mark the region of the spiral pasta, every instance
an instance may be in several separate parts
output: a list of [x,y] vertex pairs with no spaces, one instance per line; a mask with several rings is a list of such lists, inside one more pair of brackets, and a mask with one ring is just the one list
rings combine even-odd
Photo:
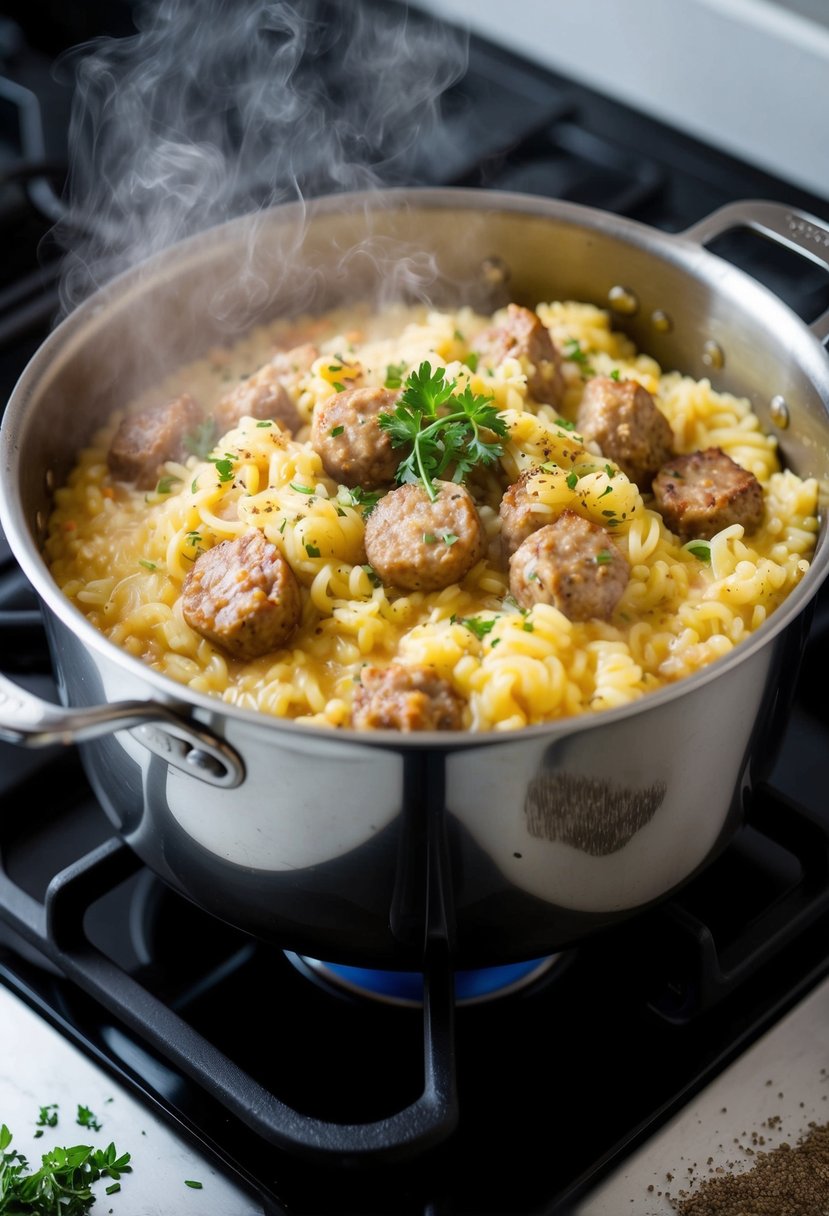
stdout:
[[[230,349],[212,352],[117,412],[94,437],[56,497],[45,551],[57,585],[109,639],[165,676],[242,708],[329,727],[349,726],[353,695],[364,666],[400,663],[433,668],[463,698],[468,729],[501,731],[624,705],[717,659],[762,625],[807,571],[817,532],[817,484],[781,469],[774,439],[764,434],[748,402],[660,367],[612,329],[608,313],[585,303],[559,301],[539,304],[537,313],[564,354],[562,405],[533,401],[521,362],[511,356],[487,371],[470,355],[472,339],[495,320],[471,312],[392,311],[383,318],[344,313],[258,328]],[[473,471],[468,482],[478,507],[488,549],[460,581],[437,591],[401,591],[383,584],[367,562],[364,544],[366,505],[354,491],[331,480],[308,438],[315,405],[348,386],[397,384],[425,359],[463,387],[492,397],[507,427],[498,467]],[[703,552],[685,544],[667,528],[650,500],[616,465],[591,448],[573,428],[589,361],[591,373],[634,379],[654,394],[672,430],[677,453],[716,446],[755,475],[764,489],[765,520],[749,539],[738,523],[722,529]],[[292,437],[272,421],[245,416],[206,453],[167,463],[156,489],[146,493],[110,477],[107,450],[124,414],[151,401],[187,390],[210,408],[237,381],[296,340],[313,341],[318,355],[293,383],[293,400],[303,425]],[[500,542],[499,498],[506,485],[532,469],[538,527],[568,509],[608,529],[630,566],[630,579],[610,620],[572,621],[546,602],[522,611],[511,597]],[[282,649],[248,661],[233,659],[192,629],[181,612],[181,586],[201,553],[256,528],[281,552],[301,586],[300,628]]]

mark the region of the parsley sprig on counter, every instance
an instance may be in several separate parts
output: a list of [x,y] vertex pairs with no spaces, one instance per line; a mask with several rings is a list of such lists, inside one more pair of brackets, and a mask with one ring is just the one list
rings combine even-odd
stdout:
[[409,375],[393,412],[378,414],[379,426],[389,434],[394,447],[412,444],[412,452],[399,466],[396,476],[400,483],[421,483],[431,501],[435,501],[437,494],[433,484],[450,466],[454,465],[453,480],[458,481],[476,465],[493,463],[503,452],[502,444],[484,438],[482,430],[503,438],[507,432],[506,424],[499,416],[492,397],[475,394],[468,385],[457,393],[457,381],[446,382],[444,368],[433,369],[426,360]]
[[101,1178],[110,1178],[114,1186],[123,1174],[130,1171],[130,1153],[120,1154],[112,1142],[104,1150],[85,1145],[56,1147],[42,1155],[40,1168],[32,1171],[25,1156],[10,1148],[13,1135],[3,1123],[0,1127],[0,1213],[12,1216],[86,1216],[95,1200],[91,1186]]

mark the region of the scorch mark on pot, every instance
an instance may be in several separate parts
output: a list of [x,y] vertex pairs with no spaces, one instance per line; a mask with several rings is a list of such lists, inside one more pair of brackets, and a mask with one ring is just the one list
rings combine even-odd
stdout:
[[622,849],[652,818],[664,799],[667,786],[662,782],[656,782],[641,789],[635,789],[571,773],[541,774],[530,783],[525,802],[525,819],[530,835],[551,841],[560,841],[592,856],[607,856]]

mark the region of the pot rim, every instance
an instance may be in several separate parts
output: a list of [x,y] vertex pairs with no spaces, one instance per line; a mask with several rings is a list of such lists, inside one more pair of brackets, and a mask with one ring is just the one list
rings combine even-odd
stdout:
[[521,213],[541,219],[547,218],[606,233],[700,278],[705,269],[715,267],[717,279],[733,278],[743,292],[753,293],[765,308],[775,310],[808,352],[816,375],[812,377],[829,418],[829,356],[817,337],[779,297],[745,272],[683,235],[664,232],[639,221],[584,205],[513,192],[453,187],[402,187],[377,191],[351,192],[286,203],[233,218],[183,240],[113,277],[62,320],[41,344],[24,369],[10,397],[0,427],[0,523],[13,554],[44,605],[88,647],[157,691],[162,704],[188,707],[212,721],[224,717],[245,726],[318,740],[392,749],[451,751],[523,740],[555,739],[642,714],[697,690],[747,660],[783,632],[810,603],[829,572],[826,512],[819,503],[820,527],[810,568],[797,586],[759,628],[727,653],[698,671],[621,707],[557,719],[511,731],[439,732],[362,731],[311,724],[238,707],[192,689],[155,670],[106,638],[60,590],[26,524],[18,491],[16,453],[21,449],[18,436],[28,402],[54,355],[81,336],[83,330],[112,300],[134,291],[150,291],[160,278],[168,278],[202,248],[232,237],[255,219],[284,215],[286,222],[311,223],[315,216],[346,210],[464,210]]

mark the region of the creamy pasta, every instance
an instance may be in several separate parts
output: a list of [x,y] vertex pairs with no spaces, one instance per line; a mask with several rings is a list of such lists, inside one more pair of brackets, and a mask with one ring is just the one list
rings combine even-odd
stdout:
[[[527,360],[509,354],[489,364],[474,354],[477,339],[504,317],[419,310],[391,311],[381,318],[345,313],[258,328],[233,347],[214,350],[115,413],[80,454],[66,485],[57,491],[45,553],[60,588],[111,641],[171,679],[240,707],[327,727],[349,726],[362,671],[394,664],[431,671],[457,693],[466,729],[509,731],[545,721],[626,705],[717,660],[759,627],[807,571],[817,534],[817,484],[781,468],[775,441],[763,432],[747,401],[660,367],[611,326],[608,313],[581,302],[546,302],[535,310],[560,355],[560,394],[555,405],[533,398]],[[399,388],[424,361],[462,389],[492,398],[506,429],[497,461],[474,469],[466,478],[486,539],[481,555],[459,580],[434,590],[413,590],[385,583],[366,560],[367,496],[331,477],[310,439],[314,411],[333,396],[356,386]],[[650,393],[669,425],[676,454],[716,447],[757,478],[763,493],[763,519],[751,536],[736,522],[697,545],[670,531],[647,488],[639,486],[574,427],[585,386],[595,376],[635,381]],[[506,488],[532,469],[538,527],[569,511],[608,531],[611,546],[627,560],[628,582],[607,618],[573,619],[552,602],[521,606],[511,593],[499,505]],[[252,659],[240,659],[187,623],[181,589],[201,554],[256,528],[287,562],[300,588],[300,622],[284,644]],[[164,462],[151,489],[113,475],[107,454],[123,419],[159,401],[187,392],[209,416],[222,399],[280,352],[302,345],[307,362],[286,373],[285,384],[298,420],[293,435],[271,419],[246,414],[203,449]]]

